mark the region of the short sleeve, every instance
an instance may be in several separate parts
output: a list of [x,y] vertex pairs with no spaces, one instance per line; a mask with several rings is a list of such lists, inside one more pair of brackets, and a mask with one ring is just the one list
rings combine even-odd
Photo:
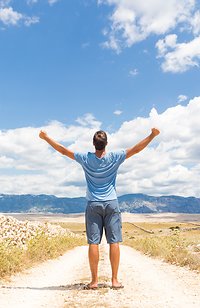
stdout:
[[75,152],[74,155],[75,160],[80,164],[83,165],[86,159],[86,154],[85,153]]
[[124,150],[119,150],[121,151],[117,151],[113,153],[115,161],[115,162],[118,166],[122,164],[125,160],[126,158],[126,151]]

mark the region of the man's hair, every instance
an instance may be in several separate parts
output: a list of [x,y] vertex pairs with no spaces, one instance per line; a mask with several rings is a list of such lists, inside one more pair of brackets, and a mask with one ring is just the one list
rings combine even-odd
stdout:
[[100,130],[102,131],[98,131],[94,134],[93,141],[93,145],[94,145],[96,150],[101,150],[105,149],[105,148],[107,144],[107,135],[104,131]]

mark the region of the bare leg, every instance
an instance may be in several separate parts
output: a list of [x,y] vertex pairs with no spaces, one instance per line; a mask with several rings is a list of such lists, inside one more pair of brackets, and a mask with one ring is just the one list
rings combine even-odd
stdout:
[[89,285],[90,288],[94,288],[98,287],[98,271],[99,253],[99,245],[95,244],[89,244],[89,248],[88,252],[90,268],[92,277],[92,280]]
[[120,258],[120,252],[119,243],[112,243],[114,244],[110,244],[110,259],[112,271],[112,287],[121,287],[121,285],[118,281],[117,275],[118,275],[119,262]]

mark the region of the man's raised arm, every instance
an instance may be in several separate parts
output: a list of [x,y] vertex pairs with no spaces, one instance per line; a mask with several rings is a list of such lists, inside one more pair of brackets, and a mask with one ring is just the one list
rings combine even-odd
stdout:
[[152,128],[151,131],[152,131],[150,135],[145,138],[145,139],[141,141],[137,144],[131,148],[128,148],[126,151],[126,159],[141,151],[156,137],[160,132],[158,129],[154,128]]
[[74,154],[73,152],[62,145],[58,143],[48,136],[46,132],[42,130],[41,130],[39,134],[39,137],[44,140],[51,145],[54,149],[62,154],[67,156],[72,159],[76,159],[74,158]]

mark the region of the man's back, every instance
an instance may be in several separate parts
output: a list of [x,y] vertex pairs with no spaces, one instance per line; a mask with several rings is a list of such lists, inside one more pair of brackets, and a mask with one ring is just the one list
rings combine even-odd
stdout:
[[124,161],[126,157],[126,152],[123,150],[115,152],[110,152],[106,153],[103,157],[99,158],[95,153],[87,152],[89,153],[74,153],[75,160],[80,163],[84,171],[87,184],[87,193],[86,198],[91,201],[113,200],[117,198],[116,193],[115,183],[116,181],[117,171],[119,167]]

